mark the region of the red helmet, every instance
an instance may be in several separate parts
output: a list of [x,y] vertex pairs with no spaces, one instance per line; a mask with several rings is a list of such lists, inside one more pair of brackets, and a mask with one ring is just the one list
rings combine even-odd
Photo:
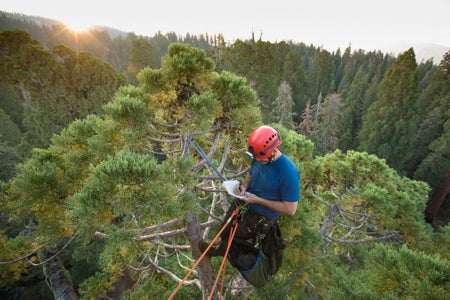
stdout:
[[250,135],[248,141],[248,150],[253,156],[257,160],[263,160],[269,158],[272,154],[276,147],[282,144],[282,140],[277,130],[269,126],[260,126],[253,131]]

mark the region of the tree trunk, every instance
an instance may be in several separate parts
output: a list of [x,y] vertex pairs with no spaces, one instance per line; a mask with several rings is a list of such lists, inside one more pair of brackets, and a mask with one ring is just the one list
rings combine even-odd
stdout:
[[450,190],[450,168],[448,168],[445,176],[442,180],[439,185],[435,190],[428,204],[425,212],[427,220],[429,220],[432,224],[439,211],[439,210],[443,203],[446,197]]
[[[69,272],[65,268],[61,259],[58,255],[51,259],[43,265],[43,272],[46,277],[47,284],[54,295],[54,299],[59,300],[78,300],[79,298],[74,288]],[[41,261],[45,261],[50,258],[55,254],[50,251],[42,251],[40,254]]]
[[[207,300],[211,293],[215,280],[215,274],[210,261],[210,257],[205,257],[199,264],[197,268],[198,274],[199,279],[201,284],[202,298]],[[186,233],[191,245],[193,255],[196,260],[201,256],[201,252],[198,246],[201,239],[202,241],[200,226],[195,214],[192,211],[186,227]],[[214,294],[212,299],[219,299],[217,291]]]

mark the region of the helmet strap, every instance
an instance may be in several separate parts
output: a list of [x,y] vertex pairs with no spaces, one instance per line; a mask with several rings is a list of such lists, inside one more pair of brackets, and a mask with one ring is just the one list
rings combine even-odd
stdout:
[[273,162],[276,154],[277,152],[277,150],[276,150],[275,151],[274,150],[272,154],[268,159],[268,163],[266,164],[269,164]]

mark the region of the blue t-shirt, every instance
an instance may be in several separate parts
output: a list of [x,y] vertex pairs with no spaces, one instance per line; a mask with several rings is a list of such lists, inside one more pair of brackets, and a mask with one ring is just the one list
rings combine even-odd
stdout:
[[[268,200],[279,201],[296,202],[300,200],[300,176],[293,162],[284,154],[270,164],[264,164],[256,160],[252,160],[250,171],[251,179],[251,183],[248,191],[260,197]],[[273,218],[277,217],[281,214],[264,206],[256,204],[250,204],[249,206],[250,210],[269,218]]]

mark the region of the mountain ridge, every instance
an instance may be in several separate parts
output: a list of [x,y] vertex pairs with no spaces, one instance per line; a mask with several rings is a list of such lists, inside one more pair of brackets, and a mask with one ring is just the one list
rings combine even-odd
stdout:
[[[412,47],[415,53],[417,63],[424,63],[431,59],[435,65],[440,64],[446,52],[450,51],[450,46],[448,46],[430,43],[419,43],[408,44],[404,43],[393,44],[386,47],[382,47],[378,50],[384,53],[396,56]],[[33,16],[20,13],[1,11],[0,9],[0,14],[9,16],[13,18],[28,21],[32,21],[40,25],[51,26],[58,24],[62,24],[66,26],[70,29],[63,21],[56,20],[39,16]],[[87,30],[107,31],[111,38],[124,37],[133,32],[127,32],[120,29],[102,25],[92,25]],[[338,50],[336,49],[326,49],[331,52]],[[367,52],[373,51],[374,50],[362,49]]]

